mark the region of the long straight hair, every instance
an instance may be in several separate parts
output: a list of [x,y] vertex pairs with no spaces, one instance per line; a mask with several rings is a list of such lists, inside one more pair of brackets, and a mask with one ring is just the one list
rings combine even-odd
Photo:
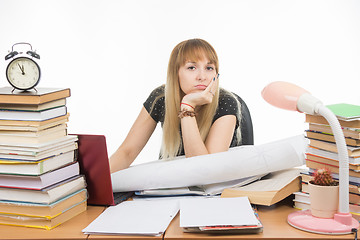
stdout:
[[[178,117],[178,113],[180,110],[180,106],[181,100],[185,95],[180,87],[179,80],[179,69],[188,61],[198,61],[207,58],[209,62],[215,65],[216,74],[219,72],[219,66],[218,57],[213,47],[207,42],[201,39],[191,39],[179,43],[173,50],[170,56],[167,74],[167,79],[165,87],[165,114],[163,128],[163,134],[161,152],[161,158],[166,159],[172,159],[180,153],[182,149],[182,138],[179,131],[180,127],[180,121]],[[213,118],[217,110],[219,98],[219,84],[217,84],[215,95],[212,102],[200,107],[196,118],[200,134],[204,143],[211,127]]]

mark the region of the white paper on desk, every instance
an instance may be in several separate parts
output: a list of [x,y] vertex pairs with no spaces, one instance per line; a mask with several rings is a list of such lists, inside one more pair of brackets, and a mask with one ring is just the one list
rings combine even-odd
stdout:
[[251,183],[255,182],[259,180],[266,175],[268,174],[266,173],[267,174],[262,174],[255,176],[243,178],[225,182],[211,184],[205,185],[203,186],[205,190],[206,195],[214,195],[221,194],[224,189],[229,188],[244,186],[245,186]]
[[265,174],[255,176],[224,182],[199,186],[195,186],[176,188],[164,188],[144,190],[135,192],[135,195],[140,196],[154,196],[152,197],[161,196],[173,196],[188,195],[211,196],[220,195],[224,189],[243,186],[258,180],[262,178]]
[[226,152],[172,160],[160,160],[138,165],[111,174],[112,180],[113,191],[119,192],[128,191],[138,191],[146,189],[172,188],[194,186],[225,182],[243,178],[272,172],[299,166],[304,164],[304,154],[307,142],[303,135],[293,137],[261,145],[235,147]]
[[166,229],[179,210],[179,205],[178,201],[127,201],[115,206],[109,207],[97,218],[84,229],[82,231],[86,234],[102,234],[113,235],[117,234],[136,235],[148,235],[157,236],[162,234]]
[[236,198],[218,198],[196,199],[192,199],[180,200],[180,227],[193,227],[216,226],[226,225],[241,226],[257,225],[259,222],[255,215],[253,210],[247,197],[238,197]]

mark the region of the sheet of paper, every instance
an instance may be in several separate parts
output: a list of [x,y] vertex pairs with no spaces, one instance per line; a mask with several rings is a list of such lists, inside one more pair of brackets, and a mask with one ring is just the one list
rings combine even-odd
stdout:
[[108,208],[97,218],[84,229],[82,231],[86,234],[105,234],[148,235],[157,236],[162,234],[166,229],[179,210],[179,205],[178,201],[126,201],[116,206],[112,206]]
[[112,180],[113,190],[117,192],[136,191],[149,189],[172,188],[204,185],[224,182],[277,171],[294,167],[299,166],[304,164],[304,154],[307,142],[303,135],[293,137],[261,145],[235,147],[226,152],[212,154],[166,161],[160,160],[134,166],[127,169],[116,172],[112,174]]
[[206,185],[203,186],[204,189],[206,194],[209,195],[221,194],[224,189],[229,188],[236,187],[240,187],[251,183],[256,181],[260,179],[267,174],[262,174],[260,175],[254,176],[230,181]]
[[249,225],[258,225],[258,220],[255,215],[249,201],[247,197],[238,197],[236,198],[218,198],[196,199],[190,199],[180,200],[180,227],[200,227],[207,226],[236,225],[240,226]]
[[[133,201],[168,201],[172,201],[179,202],[179,200],[186,199],[193,199],[191,198],[199,199],[201,198],[206,199],[210,197],[208,196],[190,196],[186,195],[188,196],[177,196],[153,197],[154,196],[150,197],[142,196],[141,197],[135,196],[133,197]],[[211,198],[219,198],[222,196],[218,195],[216,196],[211,196]]]
[[229,188],[243,186],[258,180],[266,174],[261,175],[244,178],[231,181],[206,185],[200,186],[195,186],[176,188],[168,188],[156,189],[144,190],[136,192],[135,191],[135,195],[142,196],[162,196],[191,195],[195,195],[212,196],[221,194],[224,189]]
[[172,188],[158,189],[144,190],[137,192],[135,192],[135,195],[142,196],[172,196],[191,195],[205,195],[204,190],[200,188],[187,187],[184,187],[180,188]]

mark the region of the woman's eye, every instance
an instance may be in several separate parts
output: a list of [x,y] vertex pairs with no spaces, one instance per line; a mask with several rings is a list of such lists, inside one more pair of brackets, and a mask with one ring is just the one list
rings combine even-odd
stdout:
[[190,70],[194,70],[196,68],[193,66],[189,66],[188,69]]
[[214,70],[214,68],[210,66],[206,68],[208,69],[206,70],[210,70],[210,71]]

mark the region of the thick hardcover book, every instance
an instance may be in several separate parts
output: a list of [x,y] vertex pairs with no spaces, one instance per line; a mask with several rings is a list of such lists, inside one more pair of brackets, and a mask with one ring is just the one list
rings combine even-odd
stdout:
[[50,151],[56,147],[60,147],[59,146],[67,143],[76,141],[78,137],[71,135],[67,135],[67,136],[43,143],[37,144],[19,144],[11,143],[3,142],[5,143],[0,142],[0,149],[3,150],[2,152],[3,154],[5,150],[9,150],[11,155],[12,154],[18,154],[18,153],[14,151],[27,151],[30,153],[26,154],[20,154],[23,155],[28,155],[35,156],[42,153],[44,151]]
[[0,131],[0,142],[11,143],[40,143],[49,141],[65,137],[67,132],[67,126],[66,124],[62,124],[60,125],[36,132],[26,132],[4,131]]
[[25,134],[30,135],[28,134],[33,134],[42,133],[40,132],[60,125],[67,125],[65,124],[69,121],[66,119],[62,119],[62,120],[51,122],[51,123],[40,126],[25,126],[5,125],[0,125],[0,134],[8,132],[10,133],[11,132],[14,134]]
[[0,129],[5,130],[23,130],[36,131],[50,127],[56,125],[67,122],[69,117],[69,113],[65,115],[50,119],[41,121],[33,121],[13,120],[0,120]]
[[[305,122],[310,123],[320,124],[329,125],[328,121],[323,117],[320,115],[314,115],[306,114],[305,121]],[[346,121],[339,119],[339,122],[342,127],[353,128],[360,128],[360,119],[350,120],[352,121]]]
[[59,107],[41,111],[28,111],[8,110],[1,110],[0,108],[0,119],[3,120],[10,120],[31,121],[42,121],[66,115],[67,114],[67,110],[66,106],[61,106]]
[[86,211],[87,207],[86,201],[75,205],[71,207],[59,215],[53,218],[47,218],[45,217],[41,218],[37,217],[17,216],[13,216],[6,214],[0,214],[0,224],[18,226],[38,228],[48,229],[49,230],[56,227],[83,212]]
[[[326,168],[327,168],[333,173],[339,173],[339,166],[334,165],[330,165],[330,164],[318,161],[307,159],[306,160],[306,166],[313,169]],[[352,170],[349,170],[349,176],[351,177],[355,177],[360,178],[360,172]]]
[[[335,143],[332,143],[324,141],[312,139],[310,139],[310,147],[313,147],[318,148],[323,150],[337,153],[337,147]],[[347,149],[349,157],[360,157],[360,147],[357,147],[347,146]]]
[[67,105],[66,104],[66,98],[62,98],[64,99],[53,100],[55,101],[48,102],[41,104],[0,104],[0,109],[9,110],[29,111],[40,111],[54,108]]
[[[318,140],[335,143],[335,140],[334,135],[326,133],[318,132],[308,130],[306,131],[305,131],[307,138],[312,139]],[[360,139],[356,139],[350,138],[345,137],[346,144],[349,146],[358,147],[360,146]]]
[[29,137],[27,138],[36,137],[34,138],[39,137],[46,135],[52,134],[54,132],[61,130],[67,129],[67,124],[63,123],[65,124],[59,124],[55,126],[50,127],[39,131],[24,131],[4,130],[0,130],[0,136],[19,137]]
[[221,197],[227,198],[247,196],[252,204],[256,204],[268,206],[272,205],[280,201],[295,192],[300,190],[300,169],[288,169],[280,171],[271,173],[262,179],[253,183],[246,185],[242,187],[230,188],[225,189],[222,193]]
[[1,135],[0,133],[0,144],[8,143],[9,144],[39,144],[44,143],[65,137],[67,134],[67,129],[56,129],[56,131],[54,131],[48,134],[42,135],[35,137],[18,136],[10,135]]
[[40,190],[50,186],[57,183],[78,175],[80,171],[78,161],[71,164],[57,169],[41,175],[37,176],[16,175],[10,174],[0,174],[0,187],[16,188],[27,189]]
[[[333,134],[331,127],[329,125],[319,124],[315,124],[309,123],[309,130],[312,131],[322,132],[324,133]],[[343,127],[343,132],[345,137],[353,138],[356,139],[360,139],[360,128],[349,128]]]
[[[315,154],[308,152],[304,153],[306,154],[306,159],[313,160],[311,161],[321,162],[338,167],[339,165],[339,161],[338,157],[336,153],[333,153],[325,151],[324,152],[332,154],[336,155],[336,157],[334,158],[329,158],[319,154]],[[349,157],[349,169],[355,170],[356,171],[360,171],[360,162],[359,164],[360,158],[355,158]],[[316,150],[315,148],[314,150]],[[320,149],[319,151],[321,151]]]
[[58,168],[66,165],[70,163],[75,161],[74,155],[74,151],[70,151],[65,153],[54,156],[37,161],[33,161],[29,160],[28,161],[20,160],[0,160],[0,174],[7,174],[30,175],[39,175]]
[[69,179],[41,190],[18,189],[10,188],[0,188],[0,199],[4,200],[13,201],[40,203],[49,204],[58,200],[64,197],[81,189],[85,188],[86,184],[83,176],[76,176],[76,177]]
[[360,106],[346,103],[340,103],[336,104],[328,105],[327,106],[337,117],[337,118],[342,120],[349,121],[360,118]]
[[36,88],[36,90],[24,91],[15,90],[11,87],[4,87],[0,89],[0,104],[40,104],[60,99],[70,97],[70,88]]
[[2,160],[17,161],[40,161],[57,155],[64,154],[70,151],[77,149],[77,143],[75,142],[67,142],[69,143],[64,142],[63,144],[55,146],[53,148],[39,152],[35,152],[28,149],[10,149],[2,148],[0,145],[0,163]]
[[78,191],[68,195],[50,204],[40,204],[24,202],[4,201],[0,200],[0,214],[5,214],[22,216],[43,217],[53,218],[65,211],[72,206],[76,205],[75,204],[84,202],[87,198],[87,189],[82,189]]
[[80,166],[80,170],[81,174],[85,175],[86,180],[87,184],[87,189],[89,193],[88,204],[97,205],[114,205],[114,200],[108,156],[105,136],[101,135],[86,135],[81,134],[77,135],[79,140],[78,143],[78,159]]

